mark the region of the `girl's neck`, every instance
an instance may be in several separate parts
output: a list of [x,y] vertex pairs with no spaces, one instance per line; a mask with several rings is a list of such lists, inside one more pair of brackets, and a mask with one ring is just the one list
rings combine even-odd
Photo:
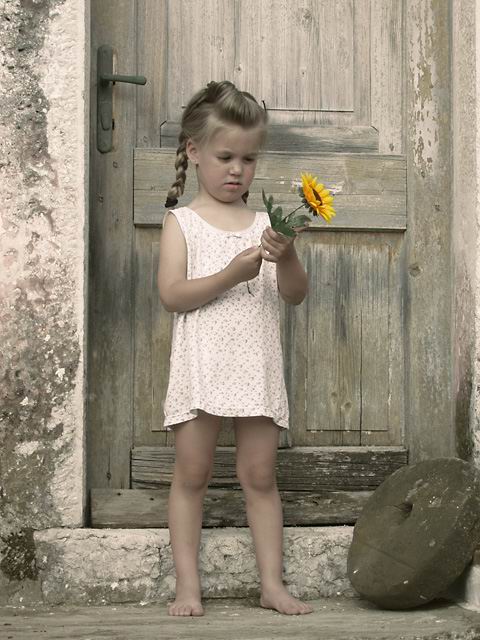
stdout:
[[223,202],[210,197],[206,197],[199,193],[194,199],[189,206],[194,210],[201,209],[207,209],[213,211],[223,211],[223,212],[242,209],[249,209],[242,198],[234,202]]

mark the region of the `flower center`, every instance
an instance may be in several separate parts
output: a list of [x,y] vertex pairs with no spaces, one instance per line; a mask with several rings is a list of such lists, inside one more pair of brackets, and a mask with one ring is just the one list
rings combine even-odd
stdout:
[[312,190],[317,200],[319,201],[320,205],[324,204],[321,197],[316,190],[312,187]]

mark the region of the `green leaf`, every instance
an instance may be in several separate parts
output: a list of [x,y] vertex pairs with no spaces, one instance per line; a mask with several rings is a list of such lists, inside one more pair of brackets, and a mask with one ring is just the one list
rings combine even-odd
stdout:
[[272,211],[271,217],[274,221],[275,222],[280,222],[282,219],[283,215],[283,211],[281,206],[277,206],[273,212]]
[[270,209],[266,194],[265,193],[264,189],[262,187],[262,196],[264,204],[268,212],[270,213]]
[[280,221],[275,225],[274,230],[285,235],[289,237],[294,237],[295,233],[291,227],[287,224],[282,221]]
[[290,219],[288,224],[293,228],[294,227],[299,227],[304,226],[305,223],[310,222],[312,221],[311,217],[306,215],[299,215],[294,218]]
[[267,200],[267,197],[263,189],[262,190],[262,198],[268,213],[271,214],[272,207],[273,201],[273,196],[270,196]]

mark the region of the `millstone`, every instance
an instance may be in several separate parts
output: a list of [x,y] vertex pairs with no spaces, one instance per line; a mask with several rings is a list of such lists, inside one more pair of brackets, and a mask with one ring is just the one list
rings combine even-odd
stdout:
[[408,609],[428,602],[441,594],[463,571],[480,541],[480,475],[473,466],[457,458],[436,458],[398,469],[378,487],[366,503],[356,523],[347,563],[348,576],[354,588],[360,595],[382,607],[390,609]]

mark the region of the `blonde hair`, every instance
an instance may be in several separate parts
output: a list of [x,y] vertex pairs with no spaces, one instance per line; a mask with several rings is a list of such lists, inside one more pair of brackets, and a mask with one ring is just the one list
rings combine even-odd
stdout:
[[[188,165],[188,157],[186,151],[186,142],[191,138],[196,144],[200,146],[206,143],[220,130],[233,124],[248,128],[259,126],[263,129],[261,141],[262,146],[265,142],[268,119],[266,110],[259,105],[254,96],[247,92],[238,90],[232,82],[226,80],[219,82],[213,81],[193,95],[186,107],[182,116],[178,147],[175,162],[176,178],[168,192],[165,206],[168,208],[176,205],[179,197],[183,194],[186,180],[186,172]],[[247,203],[248,191],[241,197]]]

